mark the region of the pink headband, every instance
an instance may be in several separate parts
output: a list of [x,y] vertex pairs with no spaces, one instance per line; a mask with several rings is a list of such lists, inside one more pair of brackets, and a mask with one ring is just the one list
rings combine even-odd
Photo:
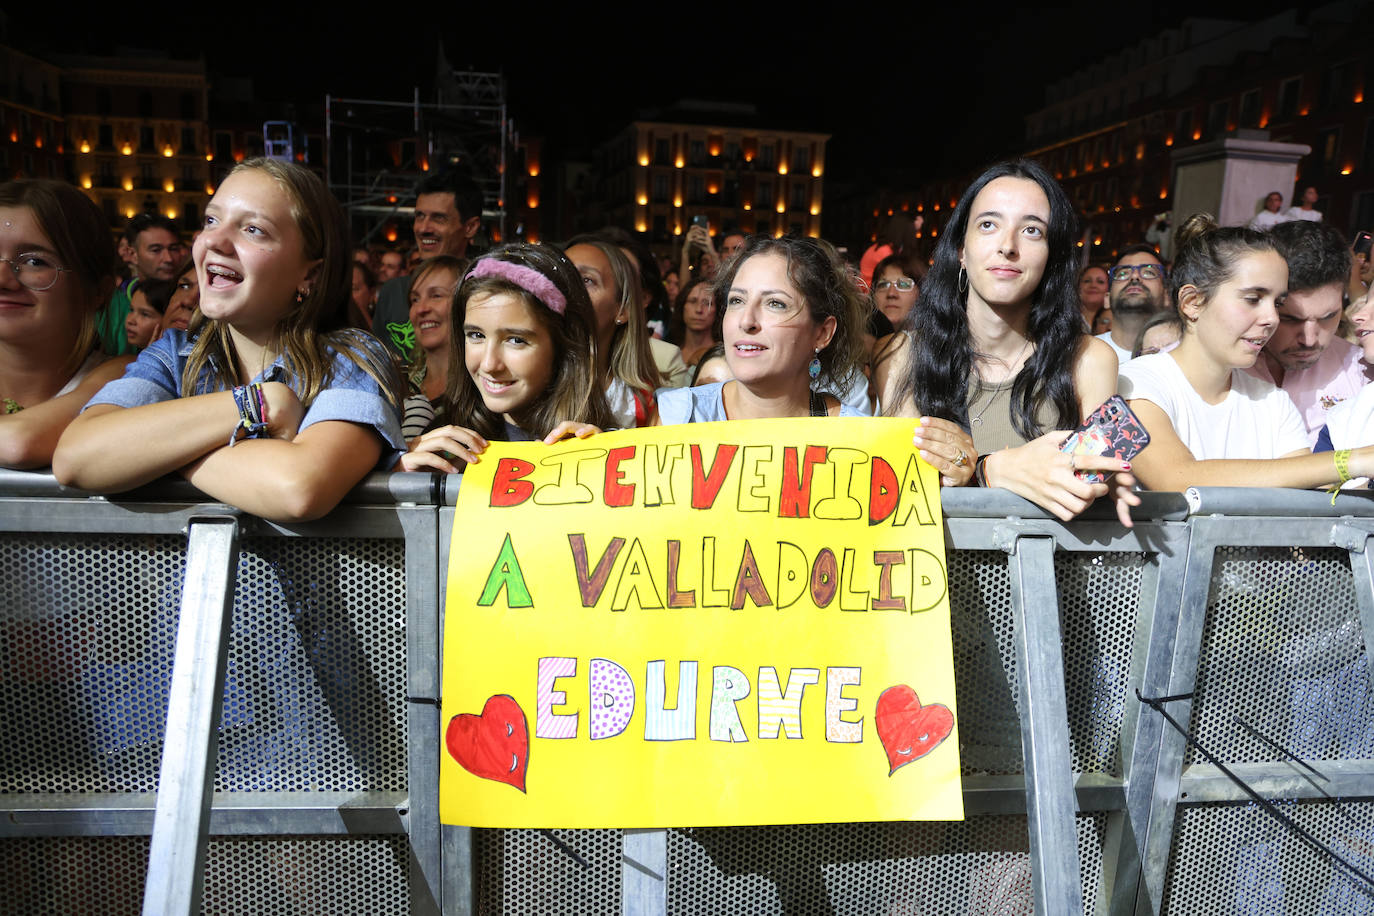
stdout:
[[471,278],[496,277],[506,280],[533,295],[552,311],[563,316],[566,309],[566,300],[563,294],[551,280],[538,271],[530,267],[494,258],[485,258],[477,261],[466,275]]

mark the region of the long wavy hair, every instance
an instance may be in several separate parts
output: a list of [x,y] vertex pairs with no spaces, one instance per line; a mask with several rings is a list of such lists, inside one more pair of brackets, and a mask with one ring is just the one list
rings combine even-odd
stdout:
[[819,378],[822,390],[842,392],[860,370],[867,356],[863,335],[870,307],[866,297],[860,294],[852,282],[845,266],[831,247],[815,239],[790,233],[779,238],[757,235],[748,237],[744,246],[715,280],[713,291],[716,313],[712,330],[717,341],[724,341],[723,324],[731,288],[742,265],[753,256],[777,254],[786,260],[788,278],[802,296],[812,319],[819,325],[829,316],[836,318],[836,327],[828,345],[816,354],[821,366]]
[[1072,372],[1085,331],[1078,302],[1075,244],[1079,220],[1065,192],[1040,165],[1027,159],[997,163],[978,177],[962,195],[935,249],[932,266],[922,284],[920,304],[909,312],[904,327],[912,343],[908,374],[901,380],[898,404],[911,397],[922,414],[941,417],[968,427],[967,408],[969,384],[978,355],[967,316],[967,289],[960,291],[960,257],[975,197],[991,182],[1002,177],[1027,179],[1039,185],[1049,201],[1048,258],[1042,279],[1031,296],[1027,333],[1035,349],[1014,379],[1010,406],[1013,429],[1027,441],[1045,432],[1036,421],[1036,406],[1047,402],[1056,408],[1060,429],[1079,425],[1079,408]]
[[[472,429],[491,441],[506,439],[504,416],[489,409],[466,367],[464,327],[467,307],[472,298],[503,294],[519,297],[551,336],[554,345],[553,372],[543,393],[514,418],[522,430],[534,437],[543,438],[562,420],[590,423],[604,429],[616,425],[596,371],[596,339],[594,310],[580,274],[563,253],[547,245],[516,243],[500,246],[476,259],[458,287],[451,312],[453,345],[451,349],[446,394],[448,423]],[[563,315],[551,310],[537,295],[510,279],[500,276],[471,277],[472,270],[487,260],[497,260],[531,268],[552,282],[567,301]]]
[[96,314],[109,300],[115,284],[115,253],[104,216],[98,206],[72,185],[49,179],[19,179],[0,184],[0,207],[28,209],[52,245],[60,266],[70,271],[85,301],[70,351],[63,368],[68,377],[74,373],[96,345]]
[[610,265],[616,286],[616,294],[628,320],[615,329],[610,347],[609,364],[612,377],[620,379],[630,388],[653,393],[662,383],[650,347],[644,307],[640,295],[640,279],[631,261],[617,244],[595,235],[578,235],[563,244],[564,253],[578,244],[594,247],[604,255]]
[[[329,385],[333,375],[332,352],[344,355],[375,380],[393,405],[400,405],[401,381],[397,365],[369,334],[347,327],[347,309],[351,299],[352,249],[342,208],[318,176],[302,166],[261,157],[238,164],[229,175],[254,169],[270,176],[289,200],[291,215],[301,233],[305,258],[321,262],[309,291],[277,325],[275,347],[282,355],[291,387],[306,408]],[[238,378],[237,355],[226,322],[206,319],[193,329],[196,340],[183,372],[182,391],[197,394],[227,389],[250,380]]]

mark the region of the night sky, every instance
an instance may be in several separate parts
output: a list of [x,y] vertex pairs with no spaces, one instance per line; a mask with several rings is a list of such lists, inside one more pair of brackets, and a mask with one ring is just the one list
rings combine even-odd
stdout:
[[83,14],[80,34],[73,34],[71,10],[57,4],[35,4],[7,15],[2,41],[21,50],[110,53],[118,46],[153,48],[184,57],[204,53],[210,73],[253,77],[258,95],[322,107],[325,95],[409,99],[414,85],[432,86],[439,41],[454,67],[505,72],[510,111],[522,133],[545,136],[552,156],[582,156],[639,113],[686,97],[758,104],[760,126],[830,132],[828,178],[843,181],[899,168],[918,181],[958,172],[1019,149],[1026,114],[1043,105],[1043,86],[1108,53],[1180,23],[1185,15],[1253,20],[1284,9],[1292,3],[1161,3],[1055,9],[1026,4],[958,3],[862,19],[863,6],[834,4],[828,13],[765,15],[755,7],[732,13],[726,4],[678,4],[671,19],[663,7],[561,6],[558,18],[522,15],[516,3],[493,4],[500,15],[466,4],[435,4],[448,11],[422,16],[360,17],[344,23],[336,6],[319,15],[316,31],[267,25],[263,4],[162,10],[147,5],[109,4],[107,13]]

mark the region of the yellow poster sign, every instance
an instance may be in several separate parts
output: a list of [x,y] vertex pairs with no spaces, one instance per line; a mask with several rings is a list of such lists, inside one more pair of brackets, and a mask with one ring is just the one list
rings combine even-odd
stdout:
[[556,445],[495,443],[463,477],[453,529],[446,608],[442,693],[441,812],[444,823],[496,827],[654,827],[963,818],[939,477],[913,450],[911,420],[803,419],[690,425],[611,433]]

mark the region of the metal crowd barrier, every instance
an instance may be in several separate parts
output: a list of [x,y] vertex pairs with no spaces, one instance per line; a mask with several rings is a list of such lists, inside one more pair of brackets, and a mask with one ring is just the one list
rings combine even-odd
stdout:
[[[944,492],[966,821],[654,830],[476,830],[437,824],[439,616],[459,478],[378,474],[324,521],[278,526],[211,503],[181,481],[106,500],[63,489],[46,475],[0,471],[0,717],[8,737],[0,746],[0,913],[775,913],[1374,913],[1374,892],[1345,866],[1374,875],[1374,716],[1365,633],[1374,632],[1374,503],[1361,496],[1269,490],[1208,490],[1148,495],[1130,532],[1099,510],[1066,526],[1001,490]],[[1278,805],[1266,811],[1135,694],[1166,708],[1217,761]]]

